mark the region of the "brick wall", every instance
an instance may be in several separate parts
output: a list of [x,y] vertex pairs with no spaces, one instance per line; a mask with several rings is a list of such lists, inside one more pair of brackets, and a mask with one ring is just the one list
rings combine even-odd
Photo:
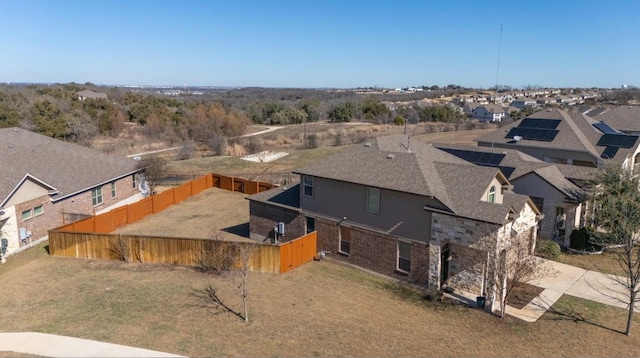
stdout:
[[306,234],[305,219],[303,215],[296,211],[259,202],[250,201],[250,222],[249,224],[250,238],[259,241],[267,241],[274,238],[274,228],[279,221],[285,223],[285,235],[279,239],[283,242],[290,241]]
[[338,222],[316,217],[315,224],[318,234],[317,249],[331,251],[330,257],[379,273],[406,281],[419,284],[426,284],[429,257],[427,244],[416,242],[411,242],[411,271],[409,275],[397,271],[397,238],[381,233],[354,226],[343,225],[350,228],[350,254],[346,255],[339,253],[339,229]]
[[[23,227],[32,232],[32,241],[47,235],[48,230],[64,224],[63,219],[63,213],[73,213],[91,215],[96,211],[107,207],[138,193],[138,189],[132,187],[131,175],[116,181],[116,197],[112,199],[110,183],[103,185],[103,203],[93,207],[92,200],[91,190],[86,191],[72,197],[53,203],[48,195],[42,196],[16,205],[16,213],[18,229]],[[43,213],[37,216],[33,216],[26,220],[22,220],[22,212],[26,210],[32,209],[40,205],[43,205]],[[20,242],[20,246],[24,245]]]

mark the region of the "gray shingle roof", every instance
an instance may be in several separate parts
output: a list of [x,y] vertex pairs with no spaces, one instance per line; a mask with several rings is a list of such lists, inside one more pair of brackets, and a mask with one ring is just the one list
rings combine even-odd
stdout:
[[377,137],[374,141],[363,145],[359,145],[295,171],[295,173],[314,176],[432,197],[439,201],[455,215],[491,222],[503,223],[510,211],[508,205],[486,202],[481,200],[492,179],[497,176],[507,184],[507,179],[495,168],[476,166],[432,146],[403,135]]
[[592,125],[599,122],[599,121],[577,112],[568,112],[555,108],[550,108],[534,113],[526,118],[549,119],[557,119],[561,120],[557,128],[559,132],[553,141],[539,141],[523,139],[515,144],[511,138],[505,138],[510,129],[519,125],[521,121],[517,121],[479,138],[475,141],[489,147],[492,143],[509,146],[515,149],[518,147],[531,147],[554,148],[559,150],[576,151],[590,154],[596,164],[605,161],[622,161],[640,145],[640,140],[631,148],[620,148],[613,159],[602,159],[601,156],[607,147],[596,145],[603,134]]
[[14,128],[0,129],[0,167],[3,171],[0,183],[0,199],[3,203],[21,181],[28,174],[60,191],[56,199],[88,189],[116,178],[125,176],[135,172],[137,163],[134,159],[109,155],[75,144],[61,141],[22,129]]
[[605,122],[612,127],[622,131],[631,131],[635,132],[640,131],[640,106],[620,106],[618,107],[608,108],[594,117],[597,120]]
[[274,204],[292,209],[300,209],[300,184],[296,184],[289,188],[285,187],[278,187],[270,189],[266,191],[248,196],[246,199],[265,203]]

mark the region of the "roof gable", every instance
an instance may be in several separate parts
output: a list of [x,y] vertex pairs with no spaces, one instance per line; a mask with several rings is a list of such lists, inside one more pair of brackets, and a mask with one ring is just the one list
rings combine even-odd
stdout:
[[22,129],[14,128],[0,129],[0,141],[3,145],[0,149],[0,166],[3,170],[3,176],[0,182],[0,198],[4,201],[27,176],[39,181],[60,192],[57,199],[83,191],[96,186],[136,172],[137,162],[133,159],[109,155],[78,145],[51,138]]

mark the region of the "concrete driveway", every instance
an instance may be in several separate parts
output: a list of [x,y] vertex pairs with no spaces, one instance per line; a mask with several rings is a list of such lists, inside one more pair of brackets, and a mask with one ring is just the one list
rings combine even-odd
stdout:
[[[507,306],[506,313],[529,322],[534,322],[541,316],[564,294],[620,308],[626,309],[628,305],[625,289],[615,279],[625,280],[624,278],[604,274],[548,260],[540,259],[545,270],[550,273],[544,277],[534,280],[528,283],[545,289],[542,293],[522,309]],[[640,308],[640,304],[636,303],[636,308]]]

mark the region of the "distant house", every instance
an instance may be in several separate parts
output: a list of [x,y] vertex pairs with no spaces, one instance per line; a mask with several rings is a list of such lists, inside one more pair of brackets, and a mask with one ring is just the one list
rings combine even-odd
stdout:
[[505,109],[501,106],[496,104],[486,104],[475,107],[472,111],[471,116],[472,119],[477,119],[481,121],[496,122],[500,122],[505,118],[507,114]]
[[0,129],[0,141],[3,145],[0,157],[0,167],[3,171],[0,181],[0,228],[3,238],[7,239],[9,252],[47,235],[48,230],[78,218],[87,216],[139,194],[137,162],[132,159],[104,154],[85,147],[51,138],[22,129],[14,128]]
[[447,144],[433,144],[439,149],[477,165],[498,168],[513,185],[513,192],[529,196],[540,211],[544,214],[544,218],[539,223],[538,234],[541,238],[558,240],[561,245],[570,246],[570,236],[572,231],[583,226],[586,220],[586,214],[583,189],[580,185],[591,179],[598,169],[594,168],[546,163],[529,155],[514,149],[496,148]]
[[511,106],[515,107],[519,109],[523,109],[526,107],[532,106],[536,106],[538,104],[537,103],[536,99],[528,98],[520,98],[516,99],[511,102]]
[[602,108],[596,112],[597,109],[588,112],[588,115],[593,116],[594,119],[601,121],[614,128],[626,134],[633,135],[640,135],[640,106],[616,106],[618,107]]
[[[542,216],[535,205],[527,196],[513,193],[511,184],[498,168],[478,166],[424,143],[399,135],[378,138],[295,171],[300,175],[300,184],[287,188],[278,188],[250,196],[250,238],[260,241],[274,240],[274,224],[282,221],[287,228],[281,240],[286,241],[311,231],[317,231],[318,249],[331,252],[331,257],[389,276],[436,288],[448,286],[487,296],[488,310],[493,308],[499,294],[488,278],[494,271],[486,270],[479,276],[466,271],[470,264],[491,267],[510,253],[509,240],[520,240],[533,252],[538,221]],[[480,242],[489,242],[493,248],[485,252]]]
[[625,134],[604,123],[578,112],[569,112],[554,108],[549,108],[535,113],[519,121],[510,124],[477,139],[478,145],[486,147],[515,149],[528,154],[545,162],[598,168],[609,162],[618,163],[627,168],[635,169],[640,160],[640,142],[637,135],[631,135]]
[[108,98],[107,93],[95,92],[91,90],[84,90],[77,93],[78,97],[79,100],[92,99],[102,99],[107,100]]

